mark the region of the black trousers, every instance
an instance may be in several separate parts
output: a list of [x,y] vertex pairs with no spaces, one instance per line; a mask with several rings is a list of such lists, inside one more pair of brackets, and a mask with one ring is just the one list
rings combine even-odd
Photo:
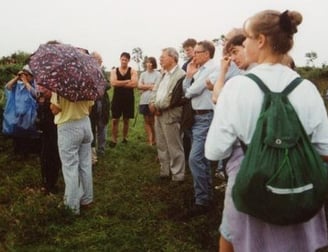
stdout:
[[59,172],[61,168],[61,163],[58,151],[57,136],[57,130],[56,128],[49,131],[44,131],[41,135],[41,151],[40,155],[41,167],[41,171],[42,181],[43,185],[48,191],[53,192],[53,190],[56,190],[56,186],[58,179]]

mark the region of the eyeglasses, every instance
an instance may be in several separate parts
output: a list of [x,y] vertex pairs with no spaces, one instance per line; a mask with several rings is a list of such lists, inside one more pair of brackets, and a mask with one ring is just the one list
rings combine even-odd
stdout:
[[199,51],[194,51],[194,54],[198,54],[206,52],[206,50],[203,50]]

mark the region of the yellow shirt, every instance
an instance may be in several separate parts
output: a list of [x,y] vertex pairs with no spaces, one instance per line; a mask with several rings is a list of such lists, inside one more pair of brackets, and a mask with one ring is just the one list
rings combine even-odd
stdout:
[[72,102],[60,96],[53,92],[51,98],[51,103],[61,109],[61,113],[60,111],[55,117],[54,122],[59,126],[62,124],[67,122],[81,119],[89,115],[91,107],[94,105],[94,101],[82,101]]

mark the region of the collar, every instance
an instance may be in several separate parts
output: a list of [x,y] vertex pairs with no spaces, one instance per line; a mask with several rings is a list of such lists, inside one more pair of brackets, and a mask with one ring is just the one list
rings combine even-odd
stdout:
[[178,66],[179,65],[175,65],[171,70],[163,72],[165,73],[163,74],[171,74],[175,71]]

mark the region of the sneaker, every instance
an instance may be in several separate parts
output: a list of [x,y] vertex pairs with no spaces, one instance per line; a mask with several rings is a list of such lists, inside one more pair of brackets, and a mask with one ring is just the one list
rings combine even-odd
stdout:
[[221,180],[227,180],[226,175],[224,171],[219,170],[220,171],[218,171],[215,173],[215,177],[219,178]]
[[128,140],[127,139],[123,139],[122,142],[123,144],[127,144],[128,142]]
[[101,149],[100,148],[97,152],[98,155],[100,156],[104,156],[105,154],[105,150]]

